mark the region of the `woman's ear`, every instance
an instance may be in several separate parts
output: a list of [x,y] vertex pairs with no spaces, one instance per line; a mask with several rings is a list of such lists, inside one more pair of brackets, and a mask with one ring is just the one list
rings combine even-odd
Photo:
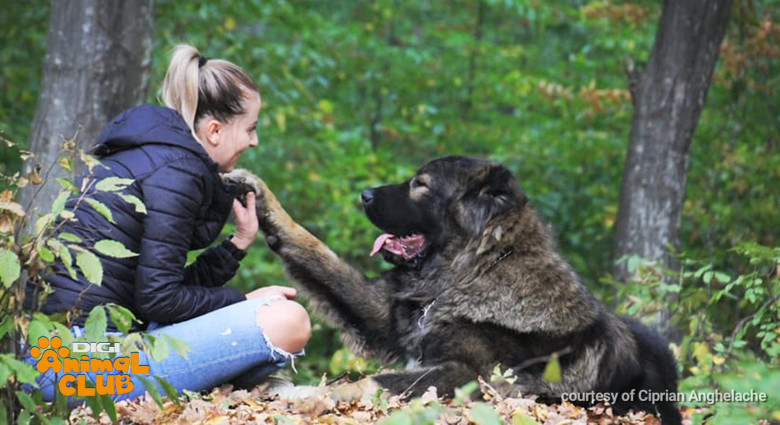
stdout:
[[208,144],[210,146],[215,147],[219,146],[221,140],[221,136],[223,128],[222,123],[217,120],[213,118],[207,118],[200,126],[201,130],[198,135],[202,139],[201,141]]

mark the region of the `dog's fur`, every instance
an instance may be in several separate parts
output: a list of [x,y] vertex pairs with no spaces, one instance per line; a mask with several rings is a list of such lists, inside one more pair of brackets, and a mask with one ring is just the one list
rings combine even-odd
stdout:
[[[636,395],[640,390],[677,392],[676,363],[664,339],[635,320],[612,316],[588,291],[568,263],[556,251],[550,229],[539,219],[507,168],[486,160],[462,157],[447,157],[425,164],[410,181],[364,191],[363,201],[367,217],[382,231],[400,236],[424,235],[424,246],[408,247],[412,254],[400,254],[397,242],[394,250],[378,241],[383,257],[397,267],[371,280],[339,258],[327,246],[291,219],[264,183],[249,173],[235,172],[228,178],[249,185],[258,193],[258,216],[268,244],[282,259],[290,276],[303,287],[316,311],[342,330],[349,345],[360,353],[387,360],[410,362],[410,367],[403,371],[374,375],[359,388],[366,391],[381,386],[395,393],[420,394],[433,385],[442,394],[453,395],[453,390],[481,376],[488,377],[497,364],[514,370],[517,391],[554,398],[571,392],[636,392],[633,403],[619,402],[613,407],[618,414],[631,408],[660,414],[665,423],[680,423],[681,416],[674,403],[643,404]],[[546,382],[542,377],[546,363],[556,355],[562,367],[561,382]]]

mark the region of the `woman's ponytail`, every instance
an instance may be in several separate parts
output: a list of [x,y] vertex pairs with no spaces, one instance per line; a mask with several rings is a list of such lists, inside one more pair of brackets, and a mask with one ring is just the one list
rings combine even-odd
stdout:
[[167,107],[177,110],[182,116],[192,131],[195,132],[195,121],[198,103],[199,79],[199,63],[202,57],[198,50],[190,45],[183,44],[175,47],[165,78],[162,90],[163,102]]
[[206,59],[193,45],[181,44],[174,48],[170,64],[162,87],[162,100],[167,107],[177,110],[195,135],[198,120],[205,116],[210,116],[221,121],[225,122],[245,112],[245,102],[251,92],[259,94],[259,90],[255,82],[243,69],[228,61],[219,59]]

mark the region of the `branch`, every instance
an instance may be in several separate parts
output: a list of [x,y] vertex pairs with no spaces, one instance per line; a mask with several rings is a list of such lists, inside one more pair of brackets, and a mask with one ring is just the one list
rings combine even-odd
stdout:
[[756,316],[758,312],[770,306],[779,300],[780,300],[780,294],[773,297],[766,302],[754,313],[740,320],[731,335],[729,346],[726,352],[726,357],[730,357],[733,347],[734,342],[737,334],[742,330],[746,324]]

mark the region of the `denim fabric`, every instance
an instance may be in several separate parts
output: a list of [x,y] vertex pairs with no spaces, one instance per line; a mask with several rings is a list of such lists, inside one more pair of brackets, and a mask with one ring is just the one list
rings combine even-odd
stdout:
[[[169,356],[159,361],[151,360],[146,352],[140,352],[140,365],[149,365],[149,375],[140,375],[156,383],[154,376],[163,377],[178,390],[203,391],[228,382],[245,387],[251,387],[294,359],[294,355],[272,345],[256,322],[256,312],[259,307],[269,304],[275,297],[269,298],[246,300],[180,323],[164,326],[148,331],[152,335],[166,334],[184,340],[190,348],[185,359],[171,348]],[[50,401],[55,398],[58,380],[65,374],[49,371],[41,374],[37,381],[42,391],[45,400]],[[129,393],[111,397],[116,401],[142,396],[146,391],[142,383],[135,374],[131,377],[135,388]],[[81,327],[73,327],[74,336],[80,336],[83,331]],[[96,373],[86,373],[88,379],[95,383]],[[70,399],[69,405],[78,405],[84,401]],[[27,362],[33,366],[37,360],[28,355]]]

